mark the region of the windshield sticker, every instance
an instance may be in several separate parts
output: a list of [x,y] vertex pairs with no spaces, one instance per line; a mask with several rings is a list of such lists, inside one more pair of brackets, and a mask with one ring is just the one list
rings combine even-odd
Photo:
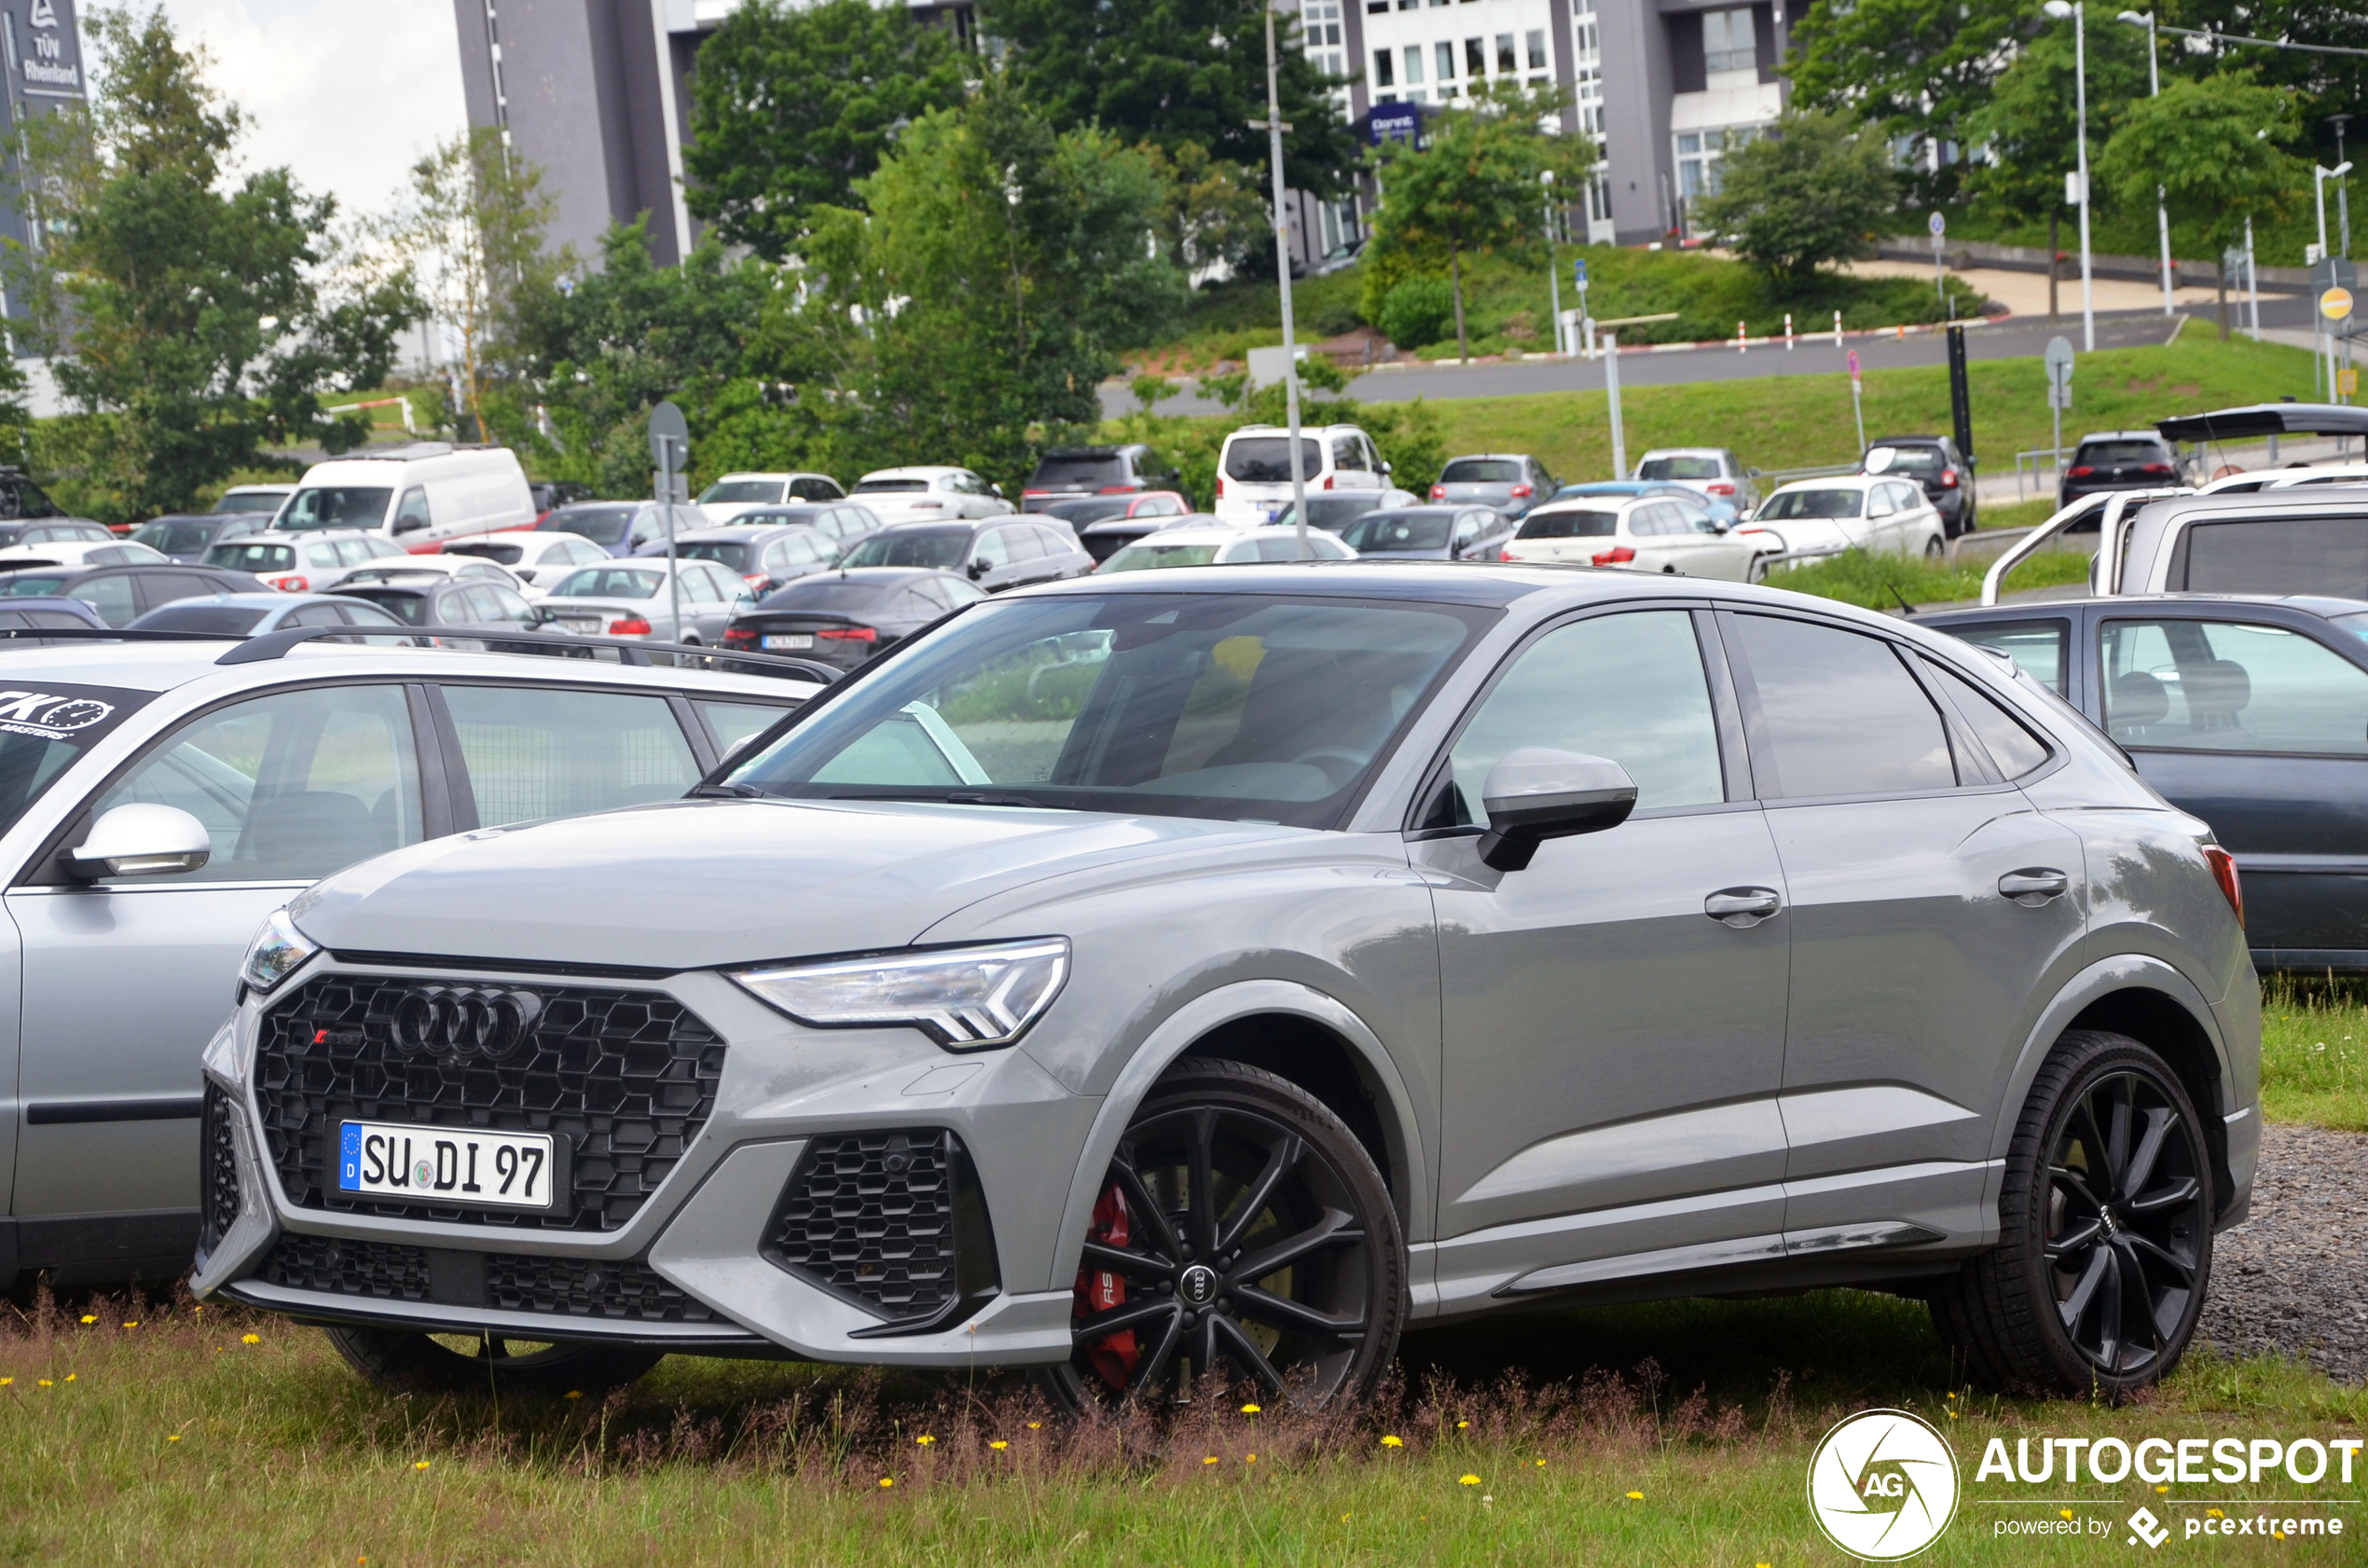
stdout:
[[45,737],[68,736],[105,722],[117,709],[113,703],[62,694],[0,690],[0,732]]

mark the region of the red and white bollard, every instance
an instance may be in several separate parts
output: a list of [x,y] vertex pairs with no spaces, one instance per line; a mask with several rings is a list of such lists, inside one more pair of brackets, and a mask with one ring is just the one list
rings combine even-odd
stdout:
[[1747,352],[1747,323],[1739,320],[1736,342],[1739,353]]
[[1843,345],[1842,314],[1838,309],[1834,313],[1834,323],[1833,327],[1835,346],[1838,348]]
[[1795,343],[1794,323],[1792,313],[1787,311],[1784,318],[1785,347],[1789,352],[1794,349]]

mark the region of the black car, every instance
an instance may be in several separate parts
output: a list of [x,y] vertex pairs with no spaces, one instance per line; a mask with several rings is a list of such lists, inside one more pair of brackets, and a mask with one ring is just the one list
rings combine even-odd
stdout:
[[1978,527],[1974,467],[1958,453],[1951,436],[1903,435],[1880,438],[1870,445],[1862,462],[1862,471],[1916,479],[1942,518],[1945,535],[1953,539]]
[[791,654],[850,669],[957,609],[985,597],[967,577],[936,570],[869,566],[810,576],[789,585],[737,615],[724,632],[724,648]]
[[1083,526],[1079,531],[1080,544],[1099,567],[1124,547],[1168,528],[1190,526],[1234,526],[1211,514],[1185,512],[1172,515],[1121,516]]
[[2236,858],[2243,882],[2247,928],[2256,967],[2267,970],[2368,972],[2368,602],[2334,598],[2181,595],[2017,604],[1925,614],[1921,623],[2004,654],[2033,680],[2071,703],[2125,750],[2144,779],[2173,804],[2203,819]]
[[846,567],[900,567],[960,573],[988,593],[1089,574],[1097,563],[1061,528],[1039,521],[1004,516],[956,523],[911,523],[888,527],[861,541],[841,559]]
[[2089,433],[2079,439],[2059,479],[2058,504],[2059,509],[2086,495],[2118,490],[2163,488],[2180,483],[2180,457],[2167,439],[2155,431]]
[[561,635],[543,631],[544,617],[517,592],[501,584],[479,580],[432,578],[424,576],[417,580],[366,583],[333,590],[336,596],[352,598],[377,606],[406,626],[449,631],[471,641],[464,634],[525,633],[540,637]]
[[1505,545],[1516,536],[1518,524],[1492,507],[1454,506],[1417,506],[1370,511],[1343,527],[1339,536],[1361,556],[1419,559],[1502,560]]
[[[674,545],[678,558],[710,560],[740,577],[753,594],[761,596],[801,577],[833,568],[844,551],[838,542],[815,527],[740,522],[697,530],[679,537]],[[641,545],[635,554],[644,557],[664,557],[668,552],[664,540]]]
[[1022,512],[1042,512],[1051,502],[1067,496],[1116,495],[1177,488],[1177,472],[1146,444],[1051,448],[1043,455],[1023,491]]
[[133,541],[149,546],[179,562],[197,565],[213,544],[267,530],[271,517],[268,512],[165,515],[140,526],[131,536]]
[[89,604],[107,626],[120,627],[158,606],[191,597],[268,591],[268,585],[250,573],[200,566],[154,564],[43,567],[0,574],[0,598],[58,597],[76,599]]

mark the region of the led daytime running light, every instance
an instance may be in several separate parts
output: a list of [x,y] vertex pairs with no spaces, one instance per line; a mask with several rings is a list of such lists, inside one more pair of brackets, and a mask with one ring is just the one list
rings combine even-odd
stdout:
[[796,1021],[813,1027],[912,1026],[951,1050],[981,1049],[1011,1044],[1048,1008],[1067,978],[1070,946],[1063,937],[983,946],[910,953],[804,965],[785,965],[732,972],[729,978]]

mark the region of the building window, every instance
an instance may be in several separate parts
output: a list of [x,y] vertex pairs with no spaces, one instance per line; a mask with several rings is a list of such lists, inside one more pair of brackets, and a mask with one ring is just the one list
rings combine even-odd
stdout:
[[1387,49],[1374,51],[1373,85],[1378,89],[1393,87],[1396,83],[1393,69],[1393,52]]
[[1404,50],[1405,80],[1409,85],[1420,85],[1425,79],[1422,46],[1407,46]]
[[1749,7],[1704,12],[1703,30],[1706,71],[1713,73],[1730,71],[1755,71],[1757,62],[1753,14]]
[[1519,68],[1515,48],[1516,38],[1513,34],[1496,35],[1496,70],[1499,75],[1508,75],[1516,73]]
[[1440,41],[1435,45],[1436,79],[1443,82],[1452,80],[1456,74],[1453,45],[1447,41]]
[[1532,30],[1526,34],[1526,48],[1528,67],[1533,70],[1544,70],[1549,68],[1547,49],[1547,35],[1544,30]]
[[1367,8],[1368,14],[1386,14],[1390,8],[1390,0],[1368,0]]
[[1466,76],[1479,79],[1486,75],[1485,54],[1485,39],[1479,37],[1472,37],[1465,40]]

